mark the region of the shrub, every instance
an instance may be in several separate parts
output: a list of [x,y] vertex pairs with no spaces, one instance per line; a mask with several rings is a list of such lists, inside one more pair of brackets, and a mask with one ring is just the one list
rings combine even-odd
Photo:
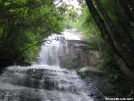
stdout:
[[98,65],[98,68],[102,69],[106,68],[110,68],[113,63],[113,61],[110,55],[105,51],[101,53],[100,58],[101,59]]
[[121,75],[117,72],[113,72],[111,73],[107,76],[105,77],[107,78],[109,82],[114,82],[118,81],[118,80],[120,76]]
[[121,72],[119,72],[119,69],[117,65],[116,66],[116,62],[108,52],[104,51],[101,53],[100,59],[101,57],[101,60],[98,65],[97,67],[101,69],[106,69],[111,72],[110,73],[110,74],[105,77],[110,81],[108,82],[117,82],[115,81],[119,80],[119,78],[121,74]]
[[71,68],[73,67],[73,62],[70,60],[69,60],[65,63],[65,67],[70,69]]

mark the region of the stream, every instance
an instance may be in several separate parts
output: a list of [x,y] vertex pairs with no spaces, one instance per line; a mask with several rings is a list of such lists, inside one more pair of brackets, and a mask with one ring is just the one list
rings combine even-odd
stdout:
[[[86,83],[82,80],[80,76],[78,75],[77,74],[75,70],[69,70],[61,68],[60,69],[58,56],[67,52],[68,52],[67,47],[67,43],[63,40],[64,38],[63,37],[59,35],[58,40],[58,41],[55,40],[50,43],[43,43],[39,53],[37,58],[36,56],[36,61],[34,65],[25,67],[23,66],[13,66],[7,67],[1,75],[0,78],[0,101],[94,101],[94,100],[91,96],[90,98],[91,91],[89,86],[87,87]],[[57,35],[53,35],[49,37],[50,39],[56,36]],[[70,32],[64,32],[64,34],[65,34]],[[70,36],[73,36],[72,32]],[[75,39],[79,40],[77,37]]]
[[94,101],[88,95],[88,91],[86,88],[85,84],[76,73],[75,71],[71,71],[57,67],[38,65],[33,65],[35,66],[24,67],[16,66],[12,66],[6,69],[4,73],[1,75],[0,80],[0,101]]

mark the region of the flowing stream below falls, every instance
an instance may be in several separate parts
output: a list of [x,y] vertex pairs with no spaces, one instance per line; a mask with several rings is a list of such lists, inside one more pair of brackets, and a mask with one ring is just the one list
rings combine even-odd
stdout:
[[[59,67],[59,62],[58,58],[59,54],[63,54],[68,51],[67,50],[67,44],[63,41],[61,36],[60,41],[51,41],[53,42],[48,44],[44,43],[41,47],[41,49],[37,58],[37,61],[35,65],[25,67],[19,66],[11,66],[6,68],[4,72],[0,75],[0,101],[94,101],[89,95],[91,91],[87,87],[85,82],[77,75],[76,71],[72,70],[63,69]],[[65,32],[68,33],[70,32]]]
[[36,65],[34,66],[24,67],[16,66],[12,66],[6,69],[4,73],[1,75],[0,80],[0,101],[94,101],[88,95],[89,93],[87,89],[86,88],[85,84],[76,73],[75,71],[71,71],[63,69],[61,69],[58,67]]

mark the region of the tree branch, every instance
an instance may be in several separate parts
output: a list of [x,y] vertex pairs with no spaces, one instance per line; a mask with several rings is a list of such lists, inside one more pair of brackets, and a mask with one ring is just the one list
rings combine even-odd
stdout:
[[58,40],[56,37],[55,39],[49,40],[43,40],[36,43],[26,48],[19,53],[15,56],[14,55],[13,60],[16,60],[22,53],[36,45],[41,43],[44,42],[48,43],[49,44],[54,40]]

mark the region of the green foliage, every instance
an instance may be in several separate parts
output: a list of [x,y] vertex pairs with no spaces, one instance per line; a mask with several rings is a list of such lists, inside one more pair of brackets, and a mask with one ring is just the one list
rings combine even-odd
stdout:
[[90,72],[86,75],[90,77],[95,76],[95,74],[91,72]]
[[70,25],[74,27],[74,29],[75,27],[77,31],[82,33],[84,36],[87,42],[88,41],[91,45],[91,47],[97,50],[100,50],[101,52],[101,48],[105,47],[104,42],[100,35],[100,32],[93,19],[91,15],[88,10],[87,6],[84,4],[82,4],[81,9],[81,14],[77,16],[77,19],[73,20],[70,21]]
[[88,73],[84,72],[77,72],[81,77],[85,78],[86,77],[90,77],[95,76],[95,74],[91,72],[86,72]]
[[78,73],[81,77],[85,78],[87,76],[85,72],[80,72]]
[[100,61],[97,67],[101,69],[108,68],[106,69],[111,68],[112,64],[112,60],[111,56],[106,52],[108,51],[103,51],[100,56]]
[[100,59],[101,59],[97,67],[101,69],[105,69],[109,71],[110,72],[106,77],[109,81],[110,82],[117,82],[121,76],[120,77],[121,73],[120,71],[119,71],[115,61],[114,60],[111,56],[107,51],[103,51],[101,54]]
[[105,77],[110,81],[108,82],[117,82],[119,80],[120,76],[119,72],[118,72],[114,70],[112,71],[111,69],[112,74],[111,72],[108,76]]
[[53,0],[33,0],[35,1],[29,0],[14,0],[16,1],[8,0],[3,0],[1,1],[0,2],[0,24],[1,22],[0,29],[0,61],[1,59],[4,60],[5,58],[5,63],[6,65],[6,60],[9,59],[17,63],[17,64],[21,64],[21,62],[32,63],[33,58],[37,55],[37,52],[39,48],[39,45],[34,46],[29,49],[21,54],[20,53],[28,47],[39,42],[41,40],[48,36],[52,33],[59,33],[65,26],[65,19],[64,15],[61,15],[59,16],[60,11],[61,13],[60,9],[53,4]]
[[71,67],[72,69],[73,64],[74,63],[70,60],[69,60],[65,63],[65,67],[70,69]]
[[4,29],[0,27],[0,37],[1,37],[3,30]]
[[81,32],[85,35],[89,35],[89,31],[91,30],[89,26],[91,24],[90,21],[91,23],[93,19],[92,19],[90,14],[88,13],[88,9],[85,4],[83,4],[81,10],[81,14],[79,15],[77,15],[77,19],[73,20],[70,21],[70,25],[77,29],[78,32]]

